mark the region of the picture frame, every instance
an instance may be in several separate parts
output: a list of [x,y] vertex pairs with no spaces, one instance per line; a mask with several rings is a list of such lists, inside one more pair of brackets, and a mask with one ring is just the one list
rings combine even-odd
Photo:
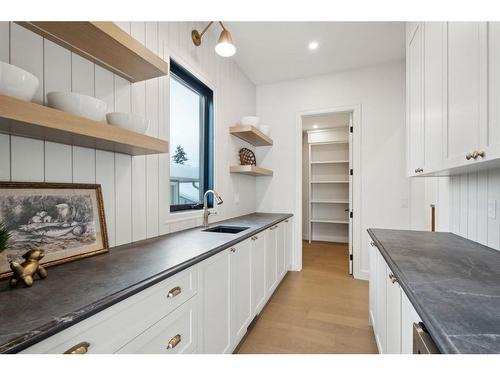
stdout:
[[97,184],[49,183],[27,182],[0,182],[0,218],[11,232],[11,236],[8,246],[0,255],[0,279],[12,276],[9,262],[15,259],[20,259],[23,254],[32,249],[42,249],[45,255],[40,264],[48,267],[104,253],[109,251],[109,247],[101,185]]

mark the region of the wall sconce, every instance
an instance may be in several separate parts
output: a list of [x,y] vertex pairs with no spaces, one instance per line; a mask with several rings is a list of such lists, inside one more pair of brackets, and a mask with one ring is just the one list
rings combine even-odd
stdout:
[[[219,55],[225,57],[229,57],[235,54],[236,50],[235,46],[234,46],[230,32],[225,28],[221,21],[217,23],[219,23],[223,30],[222,31],[215,47],[215,52]],[[203,30],[200,34],[197,30],[192,30],[191,34],[193,43],[197,46],[201,46],[201,41],[204,34],[213,23],[212,20]]]

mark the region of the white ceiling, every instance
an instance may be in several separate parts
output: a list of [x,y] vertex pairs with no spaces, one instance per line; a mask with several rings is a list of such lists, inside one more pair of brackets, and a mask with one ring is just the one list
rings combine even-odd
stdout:
[[[294,79],[375,65],[390,61],[403,59],[405,54],[404,22],[224,22],[232,35],[237,51],[234,57],[237,63],[254,83],[259,84]],[[319,47],[314,51],[308,50],[308,43],[313,40],[319,42]]]

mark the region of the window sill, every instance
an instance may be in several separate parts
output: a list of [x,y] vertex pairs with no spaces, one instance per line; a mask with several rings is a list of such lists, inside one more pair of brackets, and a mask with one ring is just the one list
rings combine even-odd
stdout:
[[[169,217],[169,219],[165,220],[164,224],[169,224],[187,220],[195,219],[199,219],[203,218],[203,209],[190,209],[192,210],[187,210],[174,212],[170,212]],[[208,210],[212,214],[216,214],[216,210],[212,208]]]

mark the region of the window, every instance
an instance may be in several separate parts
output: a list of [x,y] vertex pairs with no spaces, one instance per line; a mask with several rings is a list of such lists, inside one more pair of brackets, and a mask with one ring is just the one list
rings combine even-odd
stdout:
[[192,209],[199,209],[203,207],[203,195],[205,191],[213,188],[213,92],[197,78],[174,61],[170,60],[170,146],[171,150],[170,169],[170,212]]

